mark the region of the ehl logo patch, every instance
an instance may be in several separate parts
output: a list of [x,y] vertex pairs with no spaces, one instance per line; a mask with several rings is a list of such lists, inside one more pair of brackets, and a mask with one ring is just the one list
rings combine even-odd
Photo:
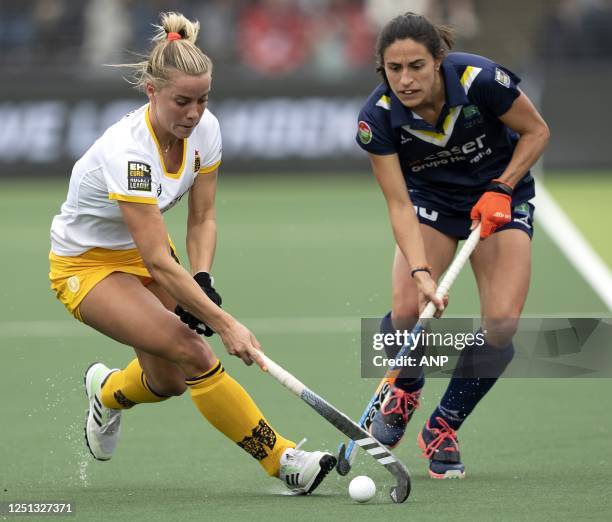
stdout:
[[369,144],[372,140],[373,134],[371,129],[367,122],[363,121],[359,121],[358,126],[358,132],[359,140],[364,144]]
[[195,153],[194,169],[194,173],[200,172],[199,171],[201,167],[201,160],[200,155],[198,150],[196,148]]
[[143,162],[132,161],[128,161],[128,190],[147,191],[151,191],[152,182],[151,175],[151,166]]

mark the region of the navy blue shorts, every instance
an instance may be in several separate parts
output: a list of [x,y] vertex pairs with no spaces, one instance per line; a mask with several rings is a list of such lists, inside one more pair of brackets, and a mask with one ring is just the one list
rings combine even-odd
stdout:
[[[460,239],[465,239],[470,235],[471,220],[468,213],[451,215],[444,214],[428,206],[420,205],[415,202],[414,207],[420,223],[430,226],[446,235]],[[533,235],[533,219],[535,208],[533,204],[526,202],[518,205],[512,208],[512,220],[508,223],[496,229],[494,233],[509,229],[518,229],[524,231],[531,239]]]

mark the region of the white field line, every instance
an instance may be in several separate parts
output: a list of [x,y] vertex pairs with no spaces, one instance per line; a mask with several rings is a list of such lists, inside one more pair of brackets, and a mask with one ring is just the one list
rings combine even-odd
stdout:
[[[240,318],[241,322],[254,332],[256,336],[262,334],[275,334],[342,333],[351,332],[358,333],[360,329],[360,316],[341,316],[339,317],[279,317],[257,318]],[[56,320],[54,321],[0,321],[0,338],[24,338],[75,337],[80,338],[100,335],[98,332],[74,320]]]
[[590,285],[594,291],[612,312],[612,274],[606,264],[586,240],[582,234],[545,188],[542,183],[536,182],[536,219],[542,226],[574,267]]

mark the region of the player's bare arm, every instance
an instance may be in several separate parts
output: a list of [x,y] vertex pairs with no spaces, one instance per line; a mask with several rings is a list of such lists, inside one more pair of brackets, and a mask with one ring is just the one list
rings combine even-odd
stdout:
[[167,240],[167,230],[157,206],[138,203],[120,202],[120,207],[125,221],[147,267],[152,276],[177,302],[210,325],[221,337],[229,354],[239,357],[247,366],[255,362],[264,367],[256,351],[261,348],[252,333],[229,314],[217,306],[209,299],[189,273],[172,258]]
[[506,126],[518,133],[520,137],[513,154],[512,158],[500,179],[502,181],[513,187],[522,178],[541,156],[549,140],[550,132],[546,123],[533,104],[525,94],[521,93],[508,111],[499,118]]
[[[425,268],[429,266],[426,255],[419,223],[416,217],[401,170],[397,154],[383,155],[369,154],[372,170],[383,193],[387,204],[390,220],[396,242],[412,269]],[[435,295],[436,285],[428,271],[424,270],[415,271],[413,276],[420,291],[427,301],[433,301],[439,311],[444,310],[444,302]]]
[[187,232],[187,249],[192,275],[201,272],[211,272],[216,246],[216,237],[217,233],[215,203],[218,169],[211,172],[198,175],[189,193]]

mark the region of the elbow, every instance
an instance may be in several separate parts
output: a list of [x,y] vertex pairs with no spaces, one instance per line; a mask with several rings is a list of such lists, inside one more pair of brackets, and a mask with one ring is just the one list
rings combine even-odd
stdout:
[[541,124],[538,128],[536,132],[537,139],[542,143],[542,148],[546,147],[550,140],[551,133],[549,128],[545,121],[542,120]]
[[544,144],[544,146],[548,145],[548,143],[550,140],[550,126],[549,128],[545,121],[543,122],[542,123],[542,127],[540,130],[540,134],[542,141]]
[[144,263],[152,278],[159,281],[160,276],[169,271],[171,263],[175,263],[173,259],[167,254],[160,254],[156,255],[150,256],[145,259],[143,258]]

